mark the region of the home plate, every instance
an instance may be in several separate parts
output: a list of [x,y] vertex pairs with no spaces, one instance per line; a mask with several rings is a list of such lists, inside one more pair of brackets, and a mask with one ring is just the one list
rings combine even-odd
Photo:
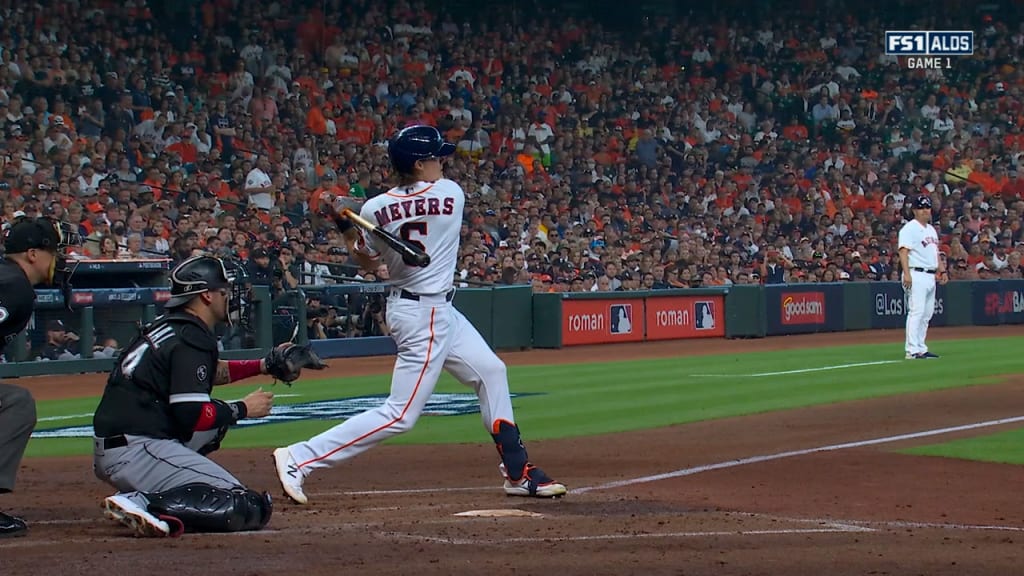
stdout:
[[542,514],[519,509],[491,509],[489,510],[472,510],[453,514],[454,516],[465,517],[488,517],[492,518],[501,517],[532,517],[536,518],[543,517]]

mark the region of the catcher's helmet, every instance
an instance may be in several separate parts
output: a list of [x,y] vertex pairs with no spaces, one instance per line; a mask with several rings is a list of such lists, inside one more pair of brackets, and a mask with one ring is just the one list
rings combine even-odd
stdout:
[[187,303],[200,294],[213,290],[232,287],[232,281],[221,259],[209,256],[194,256],[182,262],[171,271],[171,297],[164,305],[167,310],[179,307]]
[[416,161],[447,156],[453,154],[456,148],[453,144],[445,141],[443,136],[436,128],[426,125],[414,125],[401,130],[391,138],[388,148],[389,156],[393,166],[399,173],[408,174],[412,173]]
[[932,209],[932,203],[931,198],[927,195],[922,194],[917,196],[913,203],[913,209]]

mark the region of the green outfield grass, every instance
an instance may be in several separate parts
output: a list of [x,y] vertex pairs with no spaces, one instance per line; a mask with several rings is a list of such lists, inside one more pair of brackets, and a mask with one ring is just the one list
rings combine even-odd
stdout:
[[[530,439],[562,438],[650,428],[704,420],[859,399],[989,383],[1020,370],[1017,355],[1024,337],[935,342],[931,349],[944,357],[935,361],[904,361],[900,344],[869,345],[622,362],[509,367],[512,391],[528,395],[514,399],[517,419]],[[299,396],[279,398],[280,405],[382,394],[388,392],[388,375],[330,380],[305,380],[290,388],[278,385],[275,392]],[[425,416],[413,431],[392,441],[399,443],[451,443],[488,441],[477,413],[462,416]],[[339,421],[309,420],[234,429],[225,443],[225,448],[281,446],[325,430]],[[38,431],[69,426],[88,425],[98,398],[40,402]],[[91,442],[88,438],[32,439],[27,452],[31,457],[91,453]],[[254,389],[251,385],[218,388],[218,396],[233,400]],[[436,392],[470,392],[445,374]],[[834,366],[885,361],[894,363],[772,375],[767,373],[809,370]],[[688,343],[681,341],[678,348],[684,354]]]
[[1024,429],[1017,429],[994,434],[907,449],[904,453],[930,456],[934,456],[1010,464],[1024,464]]

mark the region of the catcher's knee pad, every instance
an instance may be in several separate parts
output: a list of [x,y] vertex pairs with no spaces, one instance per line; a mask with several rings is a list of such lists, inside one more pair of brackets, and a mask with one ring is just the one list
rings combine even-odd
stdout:
[[517,425],[505,420],[499,419],[493,423],[492,437],[495,442],[497,450],[502,460],[510,479],[517,480],[521,478],[529,459],[528,454],[521,440],[520,433]]
[[264,527],[269,521],[272,514],[272,504],[270,496],[265,493],[261,494],[245,488],[225,489],[202,484],[189,484],[177,488],[154,494],[147,494],[149,501],[149,511],[154,514],[171,516],[180,520],[187,532],[232,532],[258,530]]

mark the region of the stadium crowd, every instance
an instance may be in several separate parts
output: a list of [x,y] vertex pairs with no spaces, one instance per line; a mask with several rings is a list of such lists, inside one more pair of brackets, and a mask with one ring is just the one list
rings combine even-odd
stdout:
[[[359,0],[241,2],[229,0],[164,3],[156,14],[142,0],[2,1],[0,33],[0,212],[6,221],[18,214],[47,214],[76,223],[87,240],[78,258],[180,258],[201,250],[249,262],[252,279],[282,290],[302,284],[386,279],[387,270],[361,271],[349,265],[340,237],[318,210],[327,193],[371,198],[391,185],[385,139],[411,122],[437,125],[459,149],[445,171],[468,192],[459,283],[531,283],[537,291],[632,290],[733,284],[899,279],[896,237],[908,198],[928,193],[953,279],[1021,277],[1024,125],[1021,61],[1024,27],[1005,15],[976,12],[958,1],[957,26],[976,28],[975,56],[956,58],[950,70],[921,71],[883,53],[882,30],[907,28],[906,13],[860,5],[840,19],[825,11],[766,12],[748,3],[725,2],[704,14],[639,17],[620,28],[531,1],[472,11],[440,8],[423,2]],[[325,330],[311,319],[311,335]]]

